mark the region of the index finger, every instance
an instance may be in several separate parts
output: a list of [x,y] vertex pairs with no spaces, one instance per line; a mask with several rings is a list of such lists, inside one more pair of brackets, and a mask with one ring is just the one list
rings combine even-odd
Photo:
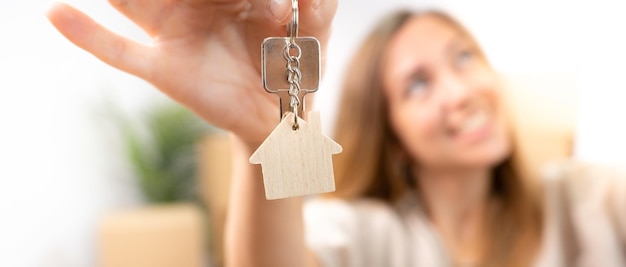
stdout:
[[299,0],[299,9],[300,25],[299,27],[303,34],[308,34],[320,37],[326,39],[330,33],[330,30],[337,7],[337,0]]
[[[327,39],[330,32],[330,27],[337,8],[337,0],[298,0],[299,14],[299,31],[304,35],[322,37],[323,43]],[[275,23],[282,25],[288,24],[292,19],[292,0],[253,0],[252,3],[256,8],[261,7],[265,9],[266,17]]]

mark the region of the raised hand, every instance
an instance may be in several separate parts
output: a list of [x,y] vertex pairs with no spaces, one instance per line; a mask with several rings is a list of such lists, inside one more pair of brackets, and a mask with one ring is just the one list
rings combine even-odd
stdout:
[[[278,100],[276,96],[266,93],[262,88],[260,74],[260,44],[266,36],[286,36],[285,25],[291,18],[291,0],[108,0],[111,4],[145,31],[152,39],[151,44],[141,44],[115,34],[72,7],[61,3],[53,4],[48,13],[49,19],[62,34],[75,44],[112,66],[147,80],[169,96],[190,108],[212,124],[233,132],[248,144],[259,144],[277,123]],[[300,35],[318,37],[324,48],[330,32],[330,25],[336,9],[337,0],[300,0]]]

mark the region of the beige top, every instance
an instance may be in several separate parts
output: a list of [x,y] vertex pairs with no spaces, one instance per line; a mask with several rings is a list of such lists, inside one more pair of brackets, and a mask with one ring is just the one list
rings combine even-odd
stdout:
[[[421,210],[416,197],[408,195],[393,205],[378,201],[366,199],[352,202],[339,200],[319,199],[309,200],[305,206],[304,213],[306,228],[306,236],[309,247],[316,253],[323,267],[361,267],[452,266],[452,262],[437,233]],[[618,168],[600,168],[569,163],[547,168],[545,181],[546,201],[545,227],[542,246],[534,265],[538,267],[551,267],[594,266],[611,267],[626,266],[626,171]]]

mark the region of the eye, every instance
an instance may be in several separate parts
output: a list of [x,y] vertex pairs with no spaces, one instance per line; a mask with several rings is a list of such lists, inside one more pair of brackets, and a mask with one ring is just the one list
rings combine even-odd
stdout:
[[428,87],[428,79],[422,75],[418,75],[418,76],[413,77],[410,81],[407,87],[406,93],[408,97],[409,96],[415,94],[423,94],[426,90]]
[[462,50],[458,53],[456,58],[456,62],[455,62],[458,67],[463,67],[467,65],[472,61],[474,57],[474,52],[469,49],[465,49],[463,50]]

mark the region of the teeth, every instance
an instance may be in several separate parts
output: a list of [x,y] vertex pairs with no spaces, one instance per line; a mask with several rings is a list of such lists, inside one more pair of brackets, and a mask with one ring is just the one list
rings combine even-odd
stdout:
[[477,114],[466,120],[459,128],[458,133],[461,134],[465,133],[472,132],[479,129],[486,123],[487,119],[487,117],[484,112],[481,112]]

